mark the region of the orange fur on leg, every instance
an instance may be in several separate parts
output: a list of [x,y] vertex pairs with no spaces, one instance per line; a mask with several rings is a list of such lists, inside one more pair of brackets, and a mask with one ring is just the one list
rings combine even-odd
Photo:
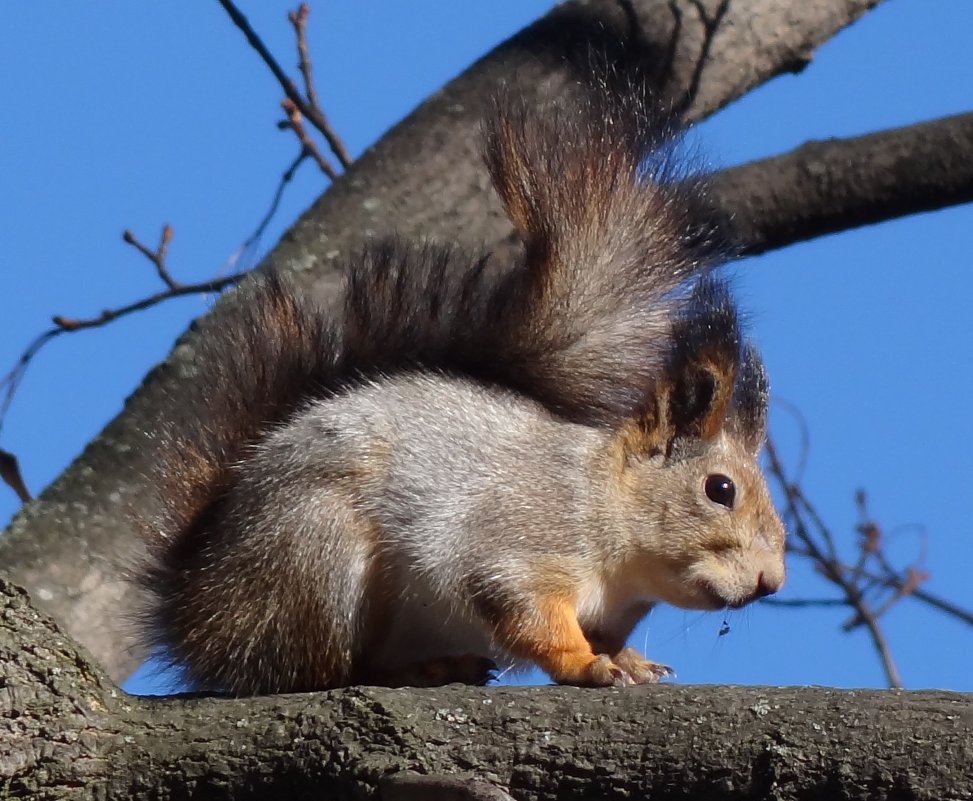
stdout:
[[516,656],[534,662],[544,670],[558,683],[582,686],[610,686],[629,683],[625,673],[605,655],[595,655],[579,624],[574,603],[563,595],[538,599],[533,609],[507,608],[494,620],[495,636],[499,643]]

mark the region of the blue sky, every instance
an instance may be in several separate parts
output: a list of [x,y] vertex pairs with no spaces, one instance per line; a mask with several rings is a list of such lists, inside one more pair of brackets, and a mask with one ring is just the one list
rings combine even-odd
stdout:
[[[164,221],[174,226],[169,265],[179,280],[205,279],[221,268],[256,225],[297,146],[289,134],[276,130],[280,89],[215,2],[137,3],[0,4],[1,73],[0,191],[0,371],[4,372],[53,314],[88,317],[159,289],[150,265],[120,239],[124,227],[153,243]],[[907,563],[924,550],[930,590],[972,607],[973,527],[970,522],[973,369],[969,304],[973,293],[973,208],[968,206],[834,235],[738,264],[733,272],[770,370],[775,396],[800,408],[812,438],[803,486],[838,536],[850,545],[856,517],[853,492],[865,487],[894,557]],[[973,108],[972,4],[967,0],[887,3],[822,48],[803,75],[780,77],[700,126],[694,136],[715,167],[788,150],[808,139],[853,135]],[[317,3],[311,13],[309,32],[320,94],[333,122],[356,155],[438,86],[550,6],[536,0],[462,4],[421,0],[413,3]],[[59,337],[35,360],[0,434],[0,446],[19,455],[27,483],[35,493],[56,476],[114,414],[150,366],[163,358],[188,321],[208,308],[211,298],[195,297],[169,303],[102,329]],[[884,676],[863,632],[840,634],[844,611],[783,611],[762,606],[729,615],[730,633],[719,636],[723,615],[659,609],[632,642],[677,668],[679,681],[882,686]],[[973,637],[968,627],[911,603],[902,603],[882,620],[906,685],[973,690]],[[295,63],[286,3],[252,1],[241,5],[286,68]],[[308,164],[295,180],[263,245],[266,249],[325,186],[321,176]],[[771,422],[790,464],[797,462],[796,427],[777,406]],[[822,584],[795,562],[783,597],[822,594]],[[18,507],[14,495],[0,486],[0,524]]]

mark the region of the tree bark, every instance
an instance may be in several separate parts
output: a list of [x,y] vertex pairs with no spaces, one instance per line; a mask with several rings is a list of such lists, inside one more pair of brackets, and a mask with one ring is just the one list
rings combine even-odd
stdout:
[[[7,797],[45,799],[233,799],[490,798],[488,782],[505,789],[516,799],[666,798],[671,799],[799,799],[818,798],[973,799],[973,697],[959,693],[668,685],[602,690],[555,687],[447,687],[429,690],[352,688],[324,693],[244,699],[191,697],[156,699],[130,697],[114,688],[98,667],[51,620],[31,607],[26,594],[0,579],[0,662],[6,669],[0,684],[0,786]],[[414,773],[435,777],[416,788]],[[468,794],[456,773],[470,777]],[[393,778],[409,770],[405,783]]]
[[[880,0],[752,0],[744,4],[720,0],[595,0],[564,4],[490,53],[420,106],[379,141],[303,215],[268,256],[269,265],[298,273],[309,288],[328,294],[341,281],[336,267],[367,237],[396,231],[404,236],[448,239],[492,249],[500,261],[512,258],[515,248],[510,228],[492,192],[478,153],[480,104],[498,82],[512,76],[539,101],[571,77],[571,56],[614,46],[622,39],[633,43],[666,95],[685,108],[688,119],[699,119],[776,74],[801,69],[819,44],[877,4]],[[23,509],[0,540],[0,565],[94,653],[116,679],[127,674],[143,655],[132,639],[123,614],[136,606],[122,569],[138,558],[140,546],[128,522],[127,509],[149,505],[143,476],[152,454],[152,432],[159,414],[178,419],[185,411],[178,402],[193,371],[195,343],[234,303],[232,292],[181,338],[165,362],[151,371],[124,409],[44,493]]]
[[741,254],[751,255],[833,232],[973,200],[973,113],[968,113],[852,138],[809,142],[788,153],[724,170],[714,175],[714,203],[732,217]]

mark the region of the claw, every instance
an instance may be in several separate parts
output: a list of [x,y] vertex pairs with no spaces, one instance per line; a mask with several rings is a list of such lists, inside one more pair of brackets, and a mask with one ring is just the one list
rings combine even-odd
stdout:
[[666,665],[646,659],[643,655],[633,648],[625,648],[614,656],[614,662],[628,673],[634,684],[658,683],[661,679],[674,675],[673,669]]
[[615,680],[612,686],[619,687],[633,686],[636,683],[632,676],[630,676],[627,672],[616,666],[613,668],[612,673],[615,677]]

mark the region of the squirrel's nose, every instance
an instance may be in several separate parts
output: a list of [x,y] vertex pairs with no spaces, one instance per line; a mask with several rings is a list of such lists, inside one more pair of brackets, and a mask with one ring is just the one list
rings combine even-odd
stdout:
[[761,571],[757,580],[757,587],[753,597],[758,598],[762,598],[775,593],[779,590],[782,582],[773,578],[775,577],[769,576],[765,572]]

